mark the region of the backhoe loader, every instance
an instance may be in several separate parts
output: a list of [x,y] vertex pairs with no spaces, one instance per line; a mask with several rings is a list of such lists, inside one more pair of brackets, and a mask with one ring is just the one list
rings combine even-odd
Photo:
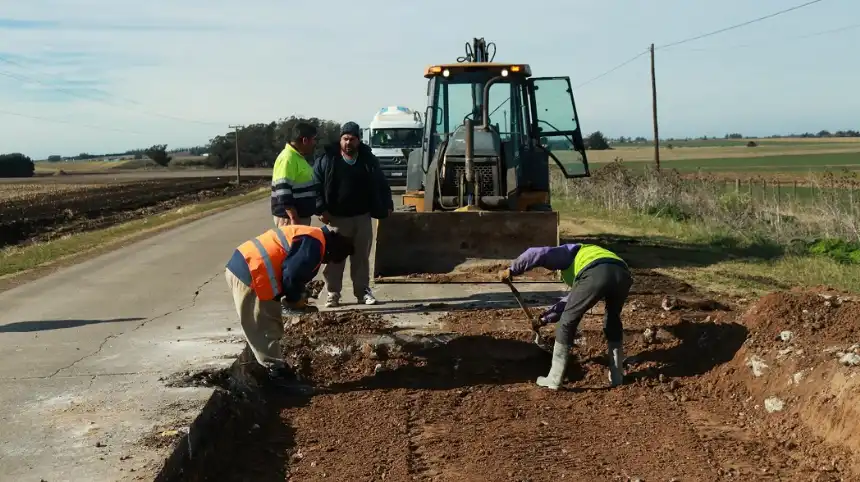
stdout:
[[532,77],[529,64],[495,62],[487,56],[490,45],[495,58],[495,44],[476,38],[457,63],[432,65],[425,70],[428,97],[422,148],[411,152],[408,159],[407,187],[402,206],[378,224],[374,269],[376,282],[392,282],[416,275],[449,273],[476,265],[500,265],[508,263],[530,246],[559,245],[558,213],[552,210],[550,196],[550,158],[554,161],[565,178],[589,177],[589,168],[569,77]]

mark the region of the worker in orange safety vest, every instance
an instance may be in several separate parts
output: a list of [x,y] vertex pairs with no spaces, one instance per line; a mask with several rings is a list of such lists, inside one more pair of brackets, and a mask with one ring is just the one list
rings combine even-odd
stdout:
[[294,375],[281,354],[280,341],[284,334],[282,315],[282,305],[287,311],[301,312],[308,310],[306,286],[317,274],[322,263],[342,262],[354,251],[351,239],[328,229],[303,225],[288,225],[272,229],[238,246],[226,266],[225,275],[231,291],[242,329],[252,352],[258,363],[267,369],[270,381],[282,383],[294,381]]

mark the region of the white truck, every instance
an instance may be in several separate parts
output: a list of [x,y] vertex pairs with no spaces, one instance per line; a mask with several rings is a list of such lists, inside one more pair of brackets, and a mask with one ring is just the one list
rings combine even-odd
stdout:
[[406,107],[395,105],[384,107],[377,112],[365,132],[365,141],[371,148],[375,156],[379,159],[381,167],[390,185],[406,185],[407,160],[411,150],[422,148],[424,122],[420,113]]

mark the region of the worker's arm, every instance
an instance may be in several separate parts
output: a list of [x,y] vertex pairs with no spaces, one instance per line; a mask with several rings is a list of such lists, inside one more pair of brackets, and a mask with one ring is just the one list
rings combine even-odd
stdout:
[[321,244],[317,239],[306,235],[294,236],[291,243],[288,255],[283,264],[282,276],[283,300],[292,303],[297,302],[302,299],[306,284],[313,280],[317,273],[317,268],[321,260]]
[[381,168],[378,158],[370,152],[370,157],[371,161],[373,164],[373,172],[376,178],[376,184],[379,190],[379,193],[389,213],[393,211],[394,207],[393,202],[393,198],[389,183],[385,176],[384,172]]
[[556,247],[541,247],[529,248],[524,252],[511,264],[510,273],[513,276],[518,276],[537,267],[542,267],[549,270],[556,271],[564,270],[572,264],[580,245],[578,244],[569,244]]
[[313,178],[317,190],[316,201],[316,210],[315,214],[322,215],[327,212],[327,200],[325,196],[325,171],[329,160],[327,154],[323,154],[316,157],[313,168]]
[[271,190],[271,209],[273,216],[281,218],[289,219],[294,223],[298,220],[297,213],[294,207],[294,200],[291,183],[289,177],[288,151],[285,149],[277,156],[273,170]]

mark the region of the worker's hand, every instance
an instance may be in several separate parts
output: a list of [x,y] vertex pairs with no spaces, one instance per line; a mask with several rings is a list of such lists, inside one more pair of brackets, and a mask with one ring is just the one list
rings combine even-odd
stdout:
[[498,278],[501,282],[506,283],[507,283],[511,282],[512,278],[511,274],[510,269],[506,269],[498,272]]
[[298,225],[299,223],[299,218],[297,212],[294,208],[287,208],[287,214],[291,225]]
[[559,320],[561,315],[564,310],[566,303],[563,299],[541,313],[539,316],[539,319],[542,324],[555,323]]

